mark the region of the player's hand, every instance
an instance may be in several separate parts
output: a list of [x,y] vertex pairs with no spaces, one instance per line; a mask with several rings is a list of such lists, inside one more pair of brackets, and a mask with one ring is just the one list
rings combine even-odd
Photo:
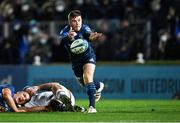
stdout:
[[70,39],[74,39],[74,37],[78,34],[71,28],[73,27],[70,27],[69,34]]
[[100,39],[104,36],[103,35],[102,33],[92,32],[89,37],[89,38],[91,41],[98,40],[102,40]]
[[39,88],[37,87],[39,86],[33,86],[26,89],[26,91],[32,96],[36,94]]

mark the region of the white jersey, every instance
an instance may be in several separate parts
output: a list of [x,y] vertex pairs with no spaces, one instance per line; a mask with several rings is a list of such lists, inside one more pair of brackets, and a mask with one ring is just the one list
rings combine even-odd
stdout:
[[[35,95],[31,97],[30,101],[25,104],[25,107],[32,108],[30,107],[39,106],[47,106],[51,100],[56,98],[56,97],[53,93],[52,91],[44,91],[46,92],[42,92],[38,93]],[[71,103],[74,107],[75,103],[75,99],[72,93],[70,92],[72,91],[70,91],[63,86],[61,84],[61,91],[64,91],[66,96],[67,96],[71,99]]]
[[30,101],[25,104],[25,107],[29,107],[30,109],[30,107],[39,106],[47,106],[50,101],[51,100],[55,98],[55,96],[54,96],[52,91],[48,91],[44,92],[38,93],[36,95],[32,96]]

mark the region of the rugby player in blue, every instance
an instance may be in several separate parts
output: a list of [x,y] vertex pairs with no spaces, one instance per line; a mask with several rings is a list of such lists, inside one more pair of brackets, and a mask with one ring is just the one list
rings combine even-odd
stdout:
[[[72,68],[77,79],[80,83],[82,85],[86,87],[88,98],[89,96],[89,107],[87,111],[89,113],[96,113],[97,111],[95,107],[95,101],[97,101],[100,99],[101,95],[101,91],[103,90],[104,86],[105,85],[101,82],[94,82],[93,77],[94,79],[94,75],[96,64],[96,56],[93,48],[91,44],[91,41],[96,41],[101,39],[102,35],[101,33],[93,32],[91,30],[89,26],[82,23],[82,19],[81,12],[78,10],[72,10],[68,15],[68,19],[69,25],[65,26],[60,32],[60,36],[61,44],[62,45],[66,48],[70,56],[70,59],[72,63]],[[77,39],[84,39],[88,41],[88,47],[86,51],[80,54],[75,54],[71,52],[70,47],[70,46],[74,40],[75,41]]]
[[19,109],[17,107],[13,98],[14,94],[15,94],[15,90],[13,86],[9,84],[2,84],[4,85],[0,85],[0,103],[1,111],[8,111],[21,112],[25,112],[25,110]]

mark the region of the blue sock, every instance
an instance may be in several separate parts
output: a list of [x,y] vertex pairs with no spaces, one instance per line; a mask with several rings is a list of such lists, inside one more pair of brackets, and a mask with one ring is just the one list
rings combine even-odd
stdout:
[[99,81],[95,81],[94,83],[96,87],[96,89],[97,91],[100,87],[100,82]]
[[95,109],[95,98],[96,88],[94,82],[93,82],[86,84],[86,88],[89,99],[89,106],[93,106]]

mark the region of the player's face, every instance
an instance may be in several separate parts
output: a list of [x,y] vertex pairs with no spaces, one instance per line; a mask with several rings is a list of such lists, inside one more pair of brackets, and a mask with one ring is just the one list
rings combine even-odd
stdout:
[[27,92],[23,91],[19,92],[18,92],[14,95],[14,99],[16,103],[17,104],[21,105],[24,104],[30,100],[30,96]]
[[82,24],[82,17],[81,16],[77,16],[73,18],[71,18],[69,22],[71,27],[72,27],[73,30],[77,32],[78,31],[80,31]]

